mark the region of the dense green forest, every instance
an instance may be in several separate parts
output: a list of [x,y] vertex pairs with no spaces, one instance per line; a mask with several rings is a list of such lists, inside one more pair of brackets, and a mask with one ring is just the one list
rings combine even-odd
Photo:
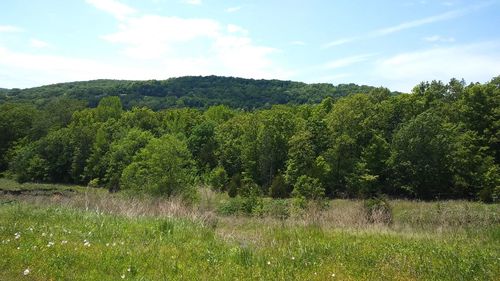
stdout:
[[[348,85],[335,87],[328,85],[313,85],[291,82],[209,77],[202,79],[187,77],[173,80],[142,82],[101,81],[70,83],[24,90],[8,90],[0,107],[0,168],[5,175],[21,181],[72,183],[103,187],[113,191],[128,190],[163,195],[193,196],[195,187],[203,183],[234,196],[270,196],[276,198],[292,197],[314,199],[327,197],[364,198],[383,194],[393,197],[428,199],[460,198],[498,201],[500,194],[500,76],[487,83],[468,84],[454,79],[447,84],[435,81],[418,84],[410,94],[395,95],[387,89]],[[183,107],[156,110],[174,105]],[[99,99],[97,107],[91,107]]]
[[[326,97],[338,98],[355,93],[366,93],[375,88],[368,86],[360,86],[353,84],[343,84],[336,86],[329,84],[307,84],[298,82],[274,80],[260,80],[213,76],[205,77],[189,77],[173,78],[161,81],[154,80],[146,81],[101,80],[82,82],[65,83],[33,88],[23,89],[0,90],[0,102],[34,102],[38,107],[42,107],[51,102],[62,97],[81,100],[91,107],[95,107],[102,98],[108,96],[119,96],[125,109],[145,106],[154,110],[188,107],[205,109],[213,105],[226,105],[232,108],[248,109],[269,108],[275,104],[293,104],[318,103]],[[395,92],[391,94],[399,94]]]

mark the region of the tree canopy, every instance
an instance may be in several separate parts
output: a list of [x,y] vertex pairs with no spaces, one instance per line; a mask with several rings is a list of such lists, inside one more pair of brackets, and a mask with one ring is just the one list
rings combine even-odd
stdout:
[[[385,88],[352,88],[354,92],[342,97],[331,95],[330,86],[298,84],[294,82],[250,80],[231,78],[226,86],[245,87],[235,91],[242,95],[236,104],[210,106],[211,102],[200,104],[200,108],[182,107],[156,111],[146,107],[134,107],[128,110],[121,104],[127,96],[114,96],[116,89],[123,89],[125,82],[109,81],[96,82],[109,92],[94,95],[102,97],[95,107],[84,108],[80,102],[66,97],[41,105],[7,101],[0,105],[0,168],[4,174],[22,181],[61,182],[83,184],[92,183],[115,191],[125,189],[170,196],[191,194],[193,186],[205,184],[233,196],[263,195],[281,198],[293,196],[308,199],[327,197],[363,198],[383,194],[395,197],[430,199],[460,198],[499,201],[500,191],[499,145],[500,135],[500,77],[486,83],[469,85],[454,79],[447,84],[437,81],[421,83],[409,94],[394,95]],[[135,87],[147,85],[142,91],[155,95],[169,88],[183,93],[189,89],[211,89],[202,98],[229,91],[218,87],[222,78],[210,77],[138,83],[128,82]],[[290,99],[269,103],[266,98],[279,99],[273,92],[284,89]],[[264,99],[253,101],[248,89],[253,89]],[[21,91],[15,94],[21,100],[29,94]],[[309,93],[306,100],[299,101],[303,96],[298,89]],[[68,88],[69,83],[53,87]],[[67,97],[77,93],[68,90]]]

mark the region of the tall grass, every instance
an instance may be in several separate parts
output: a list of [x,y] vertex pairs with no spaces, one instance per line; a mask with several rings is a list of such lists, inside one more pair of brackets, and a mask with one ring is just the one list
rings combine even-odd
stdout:
[[0,194],[0,280],[122,280],[195,280],[500,280],[500,205],[462,201],[423,202],[399,200],[389,201],[392,208],[392,221],[389,225],[367,217],[362,200],[335,200],[311,204],[305,209],[295,208],[292,201],[263,200],[261,208],[253,215],[222,215],[218,213],[220,205],[233,199],[201,188],[199,202],[188,205],[179,198],[161,198],[129,196],[125,194],[111,194],[93,189],[84,189],[68,194],[55,193],[44,196],[26,194],[18,195]]

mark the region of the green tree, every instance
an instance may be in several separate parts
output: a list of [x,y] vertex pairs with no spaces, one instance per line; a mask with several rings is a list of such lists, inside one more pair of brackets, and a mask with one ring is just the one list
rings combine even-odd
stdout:
[[192,194],[193,174],[193,161],[190,153],[185,143],[174,136],[167,134],[158,139],[152,139],[134,158],[133,162],[124,169],[121,179],[121,186],[123,190],[128,189],[145,192],[155,195],[163,195],[167,196],[180,195],[184,196]]
[[137,153],[141,149],[145,147],[154,136],[148,131],[142,131],[133,127],[123,138],[118,139],[111,144],[109,151],[106,156],[109,162],[108,163],[105,175],[105,180],[110,191],[116,191],[120,189],[120,179],[125,168],[132,162],[133,158]]
[[292,193],[293,196],[298,198],[311,199],[315,200],[323,198],[325,194],[325,191],[318,179],[309,177],[305,175],[301,175],[297,180],[293,186],[294,187]]

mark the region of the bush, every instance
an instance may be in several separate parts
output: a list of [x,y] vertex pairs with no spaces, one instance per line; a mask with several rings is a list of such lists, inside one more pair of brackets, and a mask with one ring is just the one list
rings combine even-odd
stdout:
[[311,199],[315,200],[320,199],[324,197],[325,191],[320,182],[317,178],[313,178],[303,175],[299,177],[294,185],[294,188],[292,194],[295,197],[301,197],[307,199]]
[[240,197],[236,197],[230,199],[226,201],[221,202],[217,209],[218,214],[229,216],[230,215],[239,214],[241,211],[242,207],[242,198]]
[[247,215],[258,214],[262,214],[263,205],[262,200],[259,196],[252,196],[244,197],[238,196],[234,198],[230,198],[229,200],[221,202],[217,209],[217,212],[222,215],[246,214]]
[[388,201],[384,198],[372,198],[370,199],[364,200],[363,205],[363,210],[365,217],[368,222],[373,223],[391,224],[393,215],[392,214],[392,209]]
[[234,175],[233,175],[230,182],[228,186],[228,193],[229,197],[233,198],[236,197],[241,186],[241,176],[240,174],[236,174]]
[[282,199],[273,199],[262,203],[262,210],[261,215],[268,216],[282,220],[287,220],[290,216],[290,212],[289,201]]
[[289,196],[290,192],[288,184],[285,181],[284,177],[282,175],[278,175],[273,179],[269,192],[271,197],[274,198],[285,198]]
[[224,168],[219,166],[212,170],[209,176],[209,183],[211,187],[215,190],[220,191],[224,191],[226,186],[228,182],[228,176]]
[[121,188],[142,191],[154,195],[164,195],[168,196],[179,195],[186,199],[194,197],[197,190],[193,190],[194,168],[189,150],[184,142],[171,135],[165,135],[158,139],[152,139],[134,158],[133,162],[124,170],[121,179]]

